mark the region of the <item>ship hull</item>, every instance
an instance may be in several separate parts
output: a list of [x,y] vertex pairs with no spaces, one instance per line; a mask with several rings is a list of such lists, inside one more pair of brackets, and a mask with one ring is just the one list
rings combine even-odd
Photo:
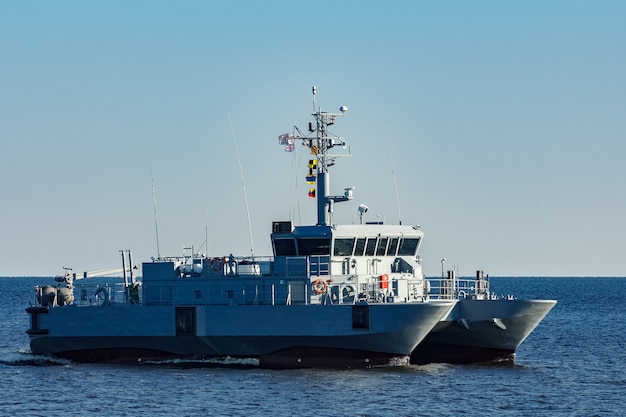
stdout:
[[353,368],[408,363],[408,356],[415,347],[441,319],[447,315],[454,303],[408,303],[402,304],[359,305],[227,306],[144,306],[118,305],[86,307],[56,307],[37,314],[37,326],[30,331],[32,353],[66,358],[79,362],[120,362],[129,363],[177,358],[186,359],[200,359],[216,357],[257,358],[262,368],[294,368],[323,366]]
[[513,361],[516,350],[553,307],[557,302],[553,300],[484,300],[462,299],[451,311],[447,318],[438,323],[428,335],[411,354],[411,363],[417,364],[438,363],[467,363]]

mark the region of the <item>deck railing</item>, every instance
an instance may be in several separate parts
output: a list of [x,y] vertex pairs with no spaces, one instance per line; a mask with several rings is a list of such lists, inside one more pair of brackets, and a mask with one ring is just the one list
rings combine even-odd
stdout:
[[[36,304],[51,307],[62,306],[71,304],[80,307],[125,304],[168,305],[186,306],[203,305],[268,305],[355,304],[360,302],[375,303],[389,303],[405,301],[393,292],[392,280],[388,281],[388,286],[382,286],[379,277],[372,277],[359,283],[346,275],[346,280],[326,281],[320,277],[318,286],[309,281],[261,282],[249,281],[245,282],[214,280],[198,281],[188,280],[182,285],[174,285],[170,282],[151,282],[145,285],[138,284],[127,286],[120,282],[108,283],[81,283],[71,290],[67,288],[48,286],[36,288]],[[421,295],[406,301],[418,301],[425,299]],[[437,298],[446,298],[443,294],[438,292]]]
[[487,299],[495,297],[492,293],[490,295],[489,277],[473,278],[460,278],[453,275],[452,277],[440,279],[429,279],[430,287],[430,299],[444,300],[470,298],[481,299]]

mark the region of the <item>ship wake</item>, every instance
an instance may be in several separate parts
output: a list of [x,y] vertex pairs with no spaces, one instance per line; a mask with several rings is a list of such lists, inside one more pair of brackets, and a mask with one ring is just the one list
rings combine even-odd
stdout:
[[0,352],[0,365],[13,366],[32,366],[36,367],[53,366],[66,366],[72,363],[72,362],[68,360],[41,355],[36,355],[27,350],[20,350],[13,352]]
[[169,366],[188,369],[199,368],[226,368],[249,369],[259,368],[259,360],[255,358],[243,358],[221,357],[213,357],[215,358],[197,359],[179,359],[157,360],[145,360],[140,362],[141,365],[146,366]]

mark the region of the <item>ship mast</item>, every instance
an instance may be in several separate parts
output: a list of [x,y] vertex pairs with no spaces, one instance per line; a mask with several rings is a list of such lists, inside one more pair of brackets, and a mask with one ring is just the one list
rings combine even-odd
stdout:
[[335,202],[339,202],[351,200],[353,196],[352,192],[353,188],[346,188],[343,196],[332,196],[329,194],[330,184],[330,177],[329,168],[334,164],[334,160],[341,155],[329,155],[328,151],[333,147],[339,145],[345,148],[345,140],[339,137],[333,135],[328,132],[328,126],[334,124],[335,118],[343,116],[348,109],[346,106],[341,106],[340,113],[334,113],[322,112],[321,109],[316,108],[316,87],[312,86],[314,114],[313,115],[316,121],[316,126],[315,131],[309,123],[309,130],[311,133],[315,132],[315,138],[306,137],[301,135],[297,138],[304,140],[311,150],[311,154],[317,156],[317,225],[331,225],[332,221],[333,206]]

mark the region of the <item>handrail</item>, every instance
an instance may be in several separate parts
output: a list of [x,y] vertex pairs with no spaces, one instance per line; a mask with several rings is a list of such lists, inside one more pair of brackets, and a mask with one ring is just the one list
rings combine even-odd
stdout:
[[454,277],[450,278],[429,279],[430,287],[430,298],[438,300],[447,300],[468,298],[477,299],[497,299],[498,296],[490,292],[489,277],[479,278],[464,278]]
[[[323,291],[314,290],[312,280],[303,278],[270,281],[206,280],[199,281],[191,280],[182,281],[180,286],[167,281],[153,281],[134,286],[126,286],[122,283],[102,284],[80,284],[73,289],[46,286],[49,296],[44,303],[43,287],[38,287],[36,304],[48,307],[71,305],[82,307],[91,306],[130,304],[191,306],[198,305],[270,305],[353,304],[359,302],[365,302],[370,304],[412,301],[425,301],[425,297],[409,298],[407,294],[397,294],[394,280],[385,281],[384,287],[379,276],[358,277],[346,275],[317,279],[326,280]],[[433,298],[437,299],[452,298],[435,289]],[[409,281],[415,284],[422,279]]]

